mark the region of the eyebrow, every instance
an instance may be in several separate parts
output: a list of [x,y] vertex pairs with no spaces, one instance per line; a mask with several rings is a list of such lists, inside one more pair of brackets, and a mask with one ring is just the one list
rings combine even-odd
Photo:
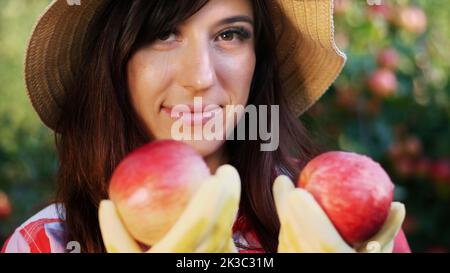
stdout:
[[216,25],[217,26],[234,23],[237,22],[246,22],[254,26],[254,22],[249,16],[241,15],[237,15],[239,16],[234,16],[225,18],[219,21]]

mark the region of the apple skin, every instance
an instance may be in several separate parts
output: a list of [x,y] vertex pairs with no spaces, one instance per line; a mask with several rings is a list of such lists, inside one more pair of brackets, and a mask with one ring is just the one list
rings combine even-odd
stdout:
[[426,31],[427,27],[427,16],[424,11],[420,8],[416,6],[409,6],[404,8],[400,9],[397,16],[397,24],[406,31],[412,33],[419,35]]
[[394,186],[387,174],[379,164],[366,156],[348,152],[334,151],[319,155],[307,164],[300,175],[297,186],[310,192],[328,216],[344,240],[351,246],[356,246],[368,240],[380,230],[388,215],[393,198]]
[[127,229],[136,240],[149,246],[153,245],[163,237],[175,223],[182,213],[193,195],[205,179],[210,176],[210,171],[203,159],[191,146],[174,140],[157,140],[137,149],[128,155],[116,168],[110,181],[109,190],[109,196],[116,206],[119,214]]
[[380,68],[371,75],[368,80],[368,86],[371,91],[376,95],[380,97],[388,97],[392,96],[396,93],[398,85],[396,75],[390,70],[386,68]]
[[382,67],[394,70],[397,69],[399,62],[399,56],[396,50],[392,48],[386,48],[377,55],[377,64]]
[[436,182],[446,182],[450,183],[450,160],[441,159],[437,159],[433,164],[432,162],[431,171],[432,176]]

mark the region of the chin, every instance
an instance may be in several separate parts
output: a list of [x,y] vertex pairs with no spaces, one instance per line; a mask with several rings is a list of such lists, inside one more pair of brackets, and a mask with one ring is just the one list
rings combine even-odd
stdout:
[[225,142],[224,140],[182,140],[182,142],[187,144],[194,148],[202,157],[207,157],[213,154],[219,150]]

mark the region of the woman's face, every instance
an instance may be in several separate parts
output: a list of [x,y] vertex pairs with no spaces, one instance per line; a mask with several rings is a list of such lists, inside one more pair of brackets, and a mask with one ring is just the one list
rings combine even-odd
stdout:
[[[144,122],[149,132],[154,139],[173,139],[171,132],[177,118],[171,116],[171,109],[180,104],[194,106],[194,98],[201,97],[203,106],[214,104],[220,107],[208,107],[204,110],[200,110],[201,117],[207,117],[214,112],[212,119],[222,118],[224,129],[232,126],[232,121],[226,119],[225,105],[246,105],[248,98],[256,60],[254,48],[253,10],[249,0],[211,0],[198,12],[177,27],[174,32],[165,34],[152,43],[141,48],[132,56],[128,64],[128,82],[132,103],[138,115]],[[222,139],[208,140],[204,138],[200,140],[182,140],[186,143],[194,147],[202,156],[207,157],[221,151],[225,140],[225,135]],[[191,126],[191,132],[195,131],[196,126],[204,126],[205,121],[214,122],[205,118],[197,120],[198,115],[191,114],[183,116],[184,125]]]

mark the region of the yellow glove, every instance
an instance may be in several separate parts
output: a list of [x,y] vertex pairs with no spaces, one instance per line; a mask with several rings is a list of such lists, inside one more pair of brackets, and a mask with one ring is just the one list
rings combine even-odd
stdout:
[[[224,165],[217,169],[216,174],[209,177],[196,192],[183,213],[175,224],[161,240],[146,252],[151,253],[208,253],[212,252],[237,253],[232,237],[232,227],[236,217],[239,205],[241,187],[239,174],[235,168],[229,165]],[[123,225],[112,201],[108,200],[102,200],[99,207],[99,220],[101,232],[107,252],[112,253],[140,253],[142,250]]]
[[333,224],[326,214],[310,193],[303,189],[295,187],[292,181],[287,176],[280,176],[274,181],[273,192],[277,211],[281,225],[280,229],[278,251],[280,253],[303,253],[307,252],[320,253],[362,253],[366,252],[375,253],[391,253],[393,249],[393,241],[400,229],[405,216],[405,208],[403,204],[398,202],[393,202],[390,209],[388,216],[384,224],[378,233],[361,245],[358,249],[354,249],[346,243],[335,228]]

